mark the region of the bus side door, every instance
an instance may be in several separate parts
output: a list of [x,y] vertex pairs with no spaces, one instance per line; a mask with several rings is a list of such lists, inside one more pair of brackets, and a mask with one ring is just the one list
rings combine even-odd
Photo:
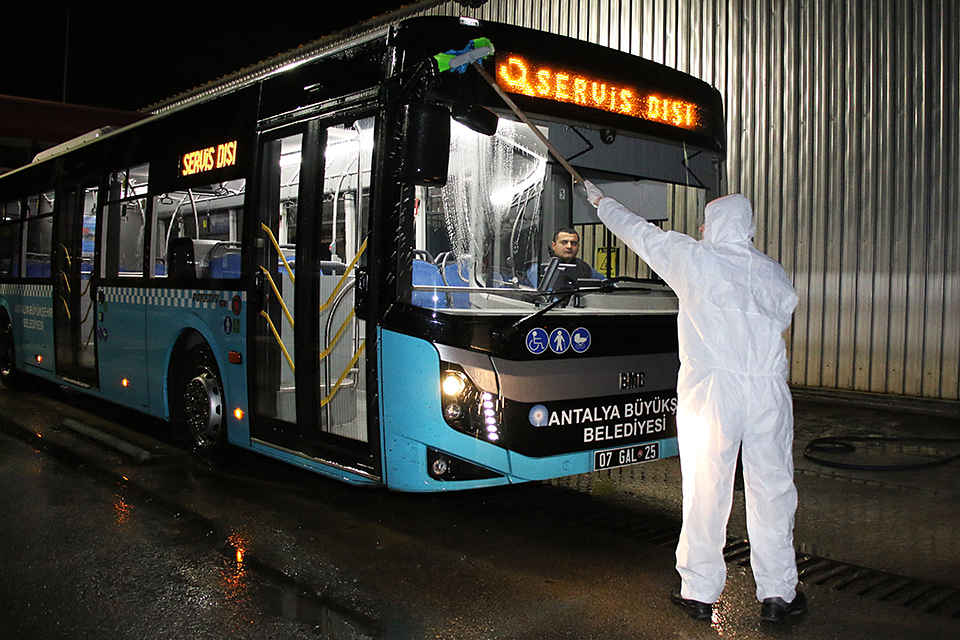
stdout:
[[93,388],[98,388],[96,320],[94,292],[91,283],[94,273],[94,245],[97,221],[96,212],[98,189],[96,183],[82,183],[61,189],[58,200],[59,210],[54,228],[53,303],[54,336],[56,359],[56,372],[59,377]]

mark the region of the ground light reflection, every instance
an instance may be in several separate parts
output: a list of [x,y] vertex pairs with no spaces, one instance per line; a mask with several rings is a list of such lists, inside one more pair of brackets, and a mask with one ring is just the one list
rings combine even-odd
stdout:
[[728,614],[728,608],[727,604],[722,597],[713,606],[711,622],[711,626],[716,632],[718,637],[725,637],[728,635],[736,635],[731,623],[730,617]]
[[[731,638],[739,636],[735,623],[736,616],[727,602],[722,597],[714,604],[709,629],[704,627],[697,631],[682,630],[677,633],[677,637],[681,640],[707,640],[719,638]],[[700,622],[698,626],[704,624]]]
[[[224,600],[232,605],[248,605],[256,602],[261,614],[308,625],[331,640],[375,640],[380,637],[377,622],[349,608],[319,595],[307,585],[295,582],[259,561],[252,552],[252,540],[246,533],[234,531],[227,537],[221,550],[224,559],[220,570]],[[275,579],[263,581],[265,572]],[[255,620],[241,619],[243,623],[255,624]]]
[[113,505],[115,516],[115,524],[118,526],[124,525],[128,520],[131,514],[131,507],[121,498],[117,497]]
[[225,562],[221,569],[225,597],[231,602],[239,604],[249,601],[251,597],[251,586],[245,559],[250,546],[250,540],[244,533],[234,531],[230,534],[225,542],[224,550]]

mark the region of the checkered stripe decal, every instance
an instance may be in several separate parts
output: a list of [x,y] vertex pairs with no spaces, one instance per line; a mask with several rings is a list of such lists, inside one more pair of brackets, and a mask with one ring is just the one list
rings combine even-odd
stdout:
[[40,297],[51,298],[53,289],[52,285],[46,284],[23,284],[5,283],[0,285],[0,295],[10,295],[30,297]]
[[162,307],[197,309],[216,309],[221,307],[221,301],[229,301],[236,295],[240,295],[242,300],[246,302],[246,294],[242,292],[199,290],[160,289],[149,289],[129,287],[103,287],[104,301],[122,304],[135,304]]

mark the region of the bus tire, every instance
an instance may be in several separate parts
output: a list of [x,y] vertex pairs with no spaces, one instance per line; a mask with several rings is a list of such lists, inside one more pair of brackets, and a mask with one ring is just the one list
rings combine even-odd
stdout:
[[176,404],[179,410],[179,420],[184,427],[194,452],[204,457],[219,458],[226,452],[228,445],[223,386],[219,370],[213,352],[206,343],[202,343],[188,352],[180,372],[174,392],[176,396]]
[[16,347],[13,335],[12,325],[7,315],[4,311],[0,316],[0,380],[6,388],[13,390],[22,389],[28,386],[29,380],[27,375],[17,367]]

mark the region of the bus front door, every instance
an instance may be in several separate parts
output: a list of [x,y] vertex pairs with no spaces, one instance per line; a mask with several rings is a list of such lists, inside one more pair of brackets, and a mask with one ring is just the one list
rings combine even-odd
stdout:
[[298,420],[297,399],[298,381],[306,378],[305,366],[298,367],[298,346],[295,315],[298,311],[296,285],[298,261],[297,246],[298,218],[302,209],[301,182],[306,182],[302,166],[305,133],[302,129],[280,136],[272,136],[262,141],[260,148],[261,166],[259,176],[258,227],[255,231],[254,293],[250,310],[253,340],[250,394],[255,417],[251,424],[251,436],[257,440],[298,452],[306,450]]
[[54,265],[53,312],[56,370],[58,377],[92,388],[98,388],[96,321],[94,290],[90,285],[94,272],[94,241],[96,233],[97,184],[75,185],[62,189],[58,198],[59,212],[54,229]]
[[251,314],[254,363],[251,367],[252,438],[375,476],[379,474],[378,442],[367,419],[365,327],[355,314],[354,279],[356,268],[364,259],[366,218],[372,146],[373,117],[342,124],[327,125],[317,119],[261,138],[256,255]]

